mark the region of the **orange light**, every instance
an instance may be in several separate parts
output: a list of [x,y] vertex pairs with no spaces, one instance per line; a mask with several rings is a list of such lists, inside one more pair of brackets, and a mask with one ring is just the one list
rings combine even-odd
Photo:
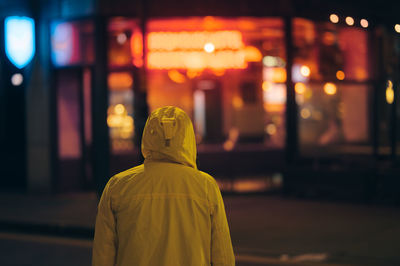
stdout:
[[185,76],[176,70],[171,70],[169,71],[168,72],[168,77],[173,81],[180,84],[185,82],[186,79]]
[[340,70],[336,72],[336,76],[338,80],[344,80],[345,76],[344,72]]
[[265,81],[262,83],[262,87],[263,91],[267,91],[271,88],[270,83],[271,82]]
[[392,104],[394,101],[394,95],[393,84],[391,80],[388,80],[386,90],[386,100],[388,104]]
[[239,109],[242,107],[243,107],[243,101],[240,97],[236,96],[235,96],[232,101],[232,103],[234,107],[234,108]]
[[301,65],[300,72],[304,77],[309,77],[310,75],[310,68],[307,66],[303,65],[302,67]]
[[157,52],[148,52],[148,69],[188,69],[201,70],[206,68],[217,69],[243,69],[247,67],[244,57],[244,53],[241,51],[231,51],[228,50],[224,51],[219,51],[211,54],[198,51],[185,51],[163,52],[165,51]]
[[305,119],[306,119],[310,118],[311,114],[310,110],[307,108],[303,108],[300,113],[302,118]]
[[108,76],[108,86],[110,90],[124,90],[129,89],[132,87],[133,83],[133,79],[131,74],[127,72],[113,72],[115,73],[110,73]]
[[276,134],[277,130],[277,129],[276,125],[271,123],[272,124],[268,124],[265,128],[265,132],[270,135],[272,135]]
[[335,14],[331,14],[330,17],[330,21],[333,23],[338,23],[339,21],[339,17]]
[[267,81],[274,83],[282,83],[286,81],[286,69],[284,68],[279,67],[276,67],[272,68],[264,68],[263,73],[263,78],[266,82]]
[[369,24],[368,20],[364,19],[362,19],[360,20],[360,24],[363,28],[367,28]]
[[352,17],[348,16],[345,20],[347,25],[352,26],[354,25],[354,19]]
[[143,65],[143,38],[142,34],[138,28],[134,29],[130,40],[132,57],[133,57],[133,64],[137,67],[142,67]]
[[337,88],[335,84],[333,83],[328,82],[324,85],[323,89],[324,88],[325,93],[329,95],[333,95],[336,94]]
[[295,84],[295,89],[296,93],[300,94],[304,94],[306,90],[306,87],[304,83],[299,82]]
[[256,47],[252,46],[246,46],[244,50],[245,54],[245,60],[248,62],[258,62],[262,61],[263,57],[260,51]]
[[203,50],[205,44],[209,43],[213,44],[216,50],[227,49],[242,49],[244,46],[242,39],[242,34],[238,31],[203,31],[192,32],[185,31],[181,32],[153,32],[149,33],[147,38],[148,42],[148,50],[162,50],[166,51],[181,50]]
[[206,68],[222,70],[225,69],[243,69],[247,67],[246,56],[246,51],[243,44],[241,32],[237,31],[196,31],[192,32],[184,31],[182,32],[152,32],[148,34],[147,41],[148,46],[147,67],[150,69],[183,69],[202,70]]
[[120,104],[117,104],[114,108],[114,110],[115,114],[119,115],[123,115],[125,111],[126,110],[124,105]]

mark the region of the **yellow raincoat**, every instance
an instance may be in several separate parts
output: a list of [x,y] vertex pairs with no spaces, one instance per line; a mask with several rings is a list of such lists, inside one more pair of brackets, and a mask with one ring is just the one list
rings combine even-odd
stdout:
[[149,117],[144,130],[142,142],[142,152],[145,158],[144,164],[130,169],[114,176],[110,179],[104,190],[98,207],[93,248],[92,266],[149,266],[170,265],[177,266],[234,265],[235,261],[223,201],[216,181],[209,175],[198,170],[196,164],[196,145],[192,123],[184,111],[175,107],[164,107],[154,111]]

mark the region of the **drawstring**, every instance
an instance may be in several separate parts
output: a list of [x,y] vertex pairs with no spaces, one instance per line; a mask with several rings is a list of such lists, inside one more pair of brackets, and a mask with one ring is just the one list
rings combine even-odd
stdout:
[[174,136],[176,132],[176,121],[175,117],[170,118],[166,117],[162,117],[161,120],[161,124],[163,128],[165,141],[165,146],[169,147],[170,145],[170,141]]

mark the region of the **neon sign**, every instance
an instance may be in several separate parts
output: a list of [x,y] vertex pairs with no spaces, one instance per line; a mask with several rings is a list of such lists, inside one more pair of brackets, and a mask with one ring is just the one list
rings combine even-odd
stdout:
[[28,17],[13,16],[5,18],[5,51],[8,58],[16,67],[20,69],[26,66],[31,61],[34,56],[35,52],[35,27],[34,20]]
[[204,31],[184,32],[151,32],[147,37],[147,46],[148,50],[147,61],[147,65],[149,69],[189,69],[202,70],[206,68],[215,69],[243,69],[247,67],[245,46],[242,40],[242,34],[238,31]]
[[75,25],[69,22],[63,22],[61,23],[53,23],[51,26],[51,56],[53,64],[57,66],[63,66],[76,64],[80,61],[79,44],[79,35]]

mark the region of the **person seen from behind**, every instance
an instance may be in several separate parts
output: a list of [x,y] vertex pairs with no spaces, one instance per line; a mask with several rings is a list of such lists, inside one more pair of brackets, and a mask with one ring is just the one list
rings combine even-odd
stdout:
[[144,129],[141,148],[145,159],[143,164],[115,175],[107,183],[99,203],[96,221],[92,260],[92,266],[169,266],[202,266],[206,265],[221,266],[235,266],[235,260],[223,200],[217,184],[213,177],[197,169],[196,162],[196,145],[193,127],[190,119],[184,111],[176,107],[168,106],[153,111],[147,121]]

